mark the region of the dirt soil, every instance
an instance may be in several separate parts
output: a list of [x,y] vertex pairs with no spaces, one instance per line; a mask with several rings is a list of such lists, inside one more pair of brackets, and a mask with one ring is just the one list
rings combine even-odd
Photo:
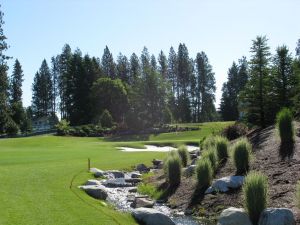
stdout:
[[[295,190],[298,180],[300,180],[300,123],[295,123],[296,135],[294,146],[280,146],[280,141],[274,126],[272,126],[262,130],[258,130],[250,133],[247,136],[253,147],[253,159],[251,163],[250,169],[260,171],[268,176],[269,188],[269,196],[268,207],[284,207],[292,209],[296,219],[296,224],[300,225],[300,211],[295,204]],[[196,183],[194,178],[187,178],[183,177],[180,186],[175,190],[173,190],[164,196],[172,208],[175,208],[181,211],[185,211],[201,217],[217,217],[223,209],[230,207],[243,207],[243,201],[242,190],[233,190],[227,193],[221,193],[205,195],[197,195],[197,191],[195,191]],[[218,169],[215,178],[220,178],[225,176],[236,175],[236,171],[230,159],[225,164]],[[167,185],[161,171],[150,180],[163,190]],[[290,149],[289,154],[283,154],[281,149]]]

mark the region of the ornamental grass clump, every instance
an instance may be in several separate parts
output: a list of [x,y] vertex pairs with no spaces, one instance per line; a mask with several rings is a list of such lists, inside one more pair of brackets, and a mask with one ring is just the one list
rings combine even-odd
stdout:
[[228,156],[228,140],[226,138],[222,137],[217,137],[216,140],[216,152],[217,158],[219,163],[225,162],[227,160]]
[[165,161],[165,172],[167,180],[169,183],[170,187],[175,187],[179,185],[181,180],[181,160],[177,151],[171,151],[168,155],[167,159]]
[[244,138],[239,140],[234,144],[232,152],[232,158],[238,174],[242,174],[248,171],[250,163],[252,149],[251,145],[246,138]]
[[217,167],[217,158],[215,149],[211,147],[210,149],[206,150],[202,153],[202,158],[207,159],[210,161],[212,169],[213,169],[213,171],[214,173]]
[[187,166],[188,161],[189,153],[186,146],[185,145],[181,145],[178,149],[178,154],[181,160],[182,166],[185,167]]
[[213,135],[206,137],[202,143],[200,143],[201,146],[203,150],[205,150],[209,149],[213,147],[215,147],[216,143],[216,136],[211,136]]
[[254,225],[257,225],[260,217],[260,215],[267,206],[267,196],[268,184],[267,177],[261,173],[259,172],[253,171],[248,174],[245,179],[245,182],[243,186],[244,202],[245,207],[251,220]]
[[206,188],[211,184],[213,177],[213,171],[210,160],[207,158],[201,158],[198,162],[196,166],[196,172],[197,184],[198,188]]
[[278,113],[276,119],[276,124],[277,128],[281,141],[281,143],[285,144],[286,143],[290,143],[294,142],[294,137],[295,135],[293,123],[293,118],[292,113],[288,108],[284,108],[279,112]]

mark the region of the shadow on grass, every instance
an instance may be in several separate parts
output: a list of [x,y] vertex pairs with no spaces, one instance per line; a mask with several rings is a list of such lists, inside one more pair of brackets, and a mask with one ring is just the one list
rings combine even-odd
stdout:
[[285,142],[280,144],[279,151],[279,156],[280,156],[282,160],[288,159],[288,160],[292,158],[293,158],[294,154],[295,145],[294,141],[290,142]]

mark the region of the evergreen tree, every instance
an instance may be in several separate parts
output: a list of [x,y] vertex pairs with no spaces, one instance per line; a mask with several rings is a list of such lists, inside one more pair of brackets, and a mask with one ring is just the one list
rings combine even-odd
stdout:
[[52,84],[52,97],[53,95],[52,104],[52,112],[53,116],[55,114],[57,110],[59,91],[58,87],[59,87],[58,83],[59,73],[59,56],[56,56],[51,58],[51,66]]
[[8,106],[9,100],[9,83],[7,73],[8,68],[7,63],[7,59],[10,57],[7,57],[4,53],[7,49],[8,47],[6,41],[6,37],[4,34],[3,28],[4,22],[3,17],[3,13],[0,8],[0,134],[5,133],[8,125],[8,121],[11,120],[9,113],[9,104]]
[[141,63],[142,75],[145,76],[145,75],[151,67],[151,59],[147,48],[145,47],[144,46],[140,59],[141,57]]
[[268,113],[275,119],[276,112],[277,112],[283,107],[292,107],[292,100],[296,93],[296,89],[297,79],[296,75],[293,70],[293,59],[286,45],[282,46],[277,48],[275,56],[273,57],[273,61],[271,77],[270,81],[272,90],[269,90],[270,95],[272,95],[271,99],[272,101],[272,111]]
[[111,79],[115,79],[116,77],[116,68],[112,53],[110,51],[108,47],[106,46],[103,54],[101,64],[102,62],[102,69],[105,76],[111,78]]
[[161,75],[164,79],[167,79],[168,66],[168,62],[166,57],[164,53],[163,52],[162,50],[159,54],[158,58],[159,68],[158,68]]
[[156,59],[154,55],[152,55],[151,58],[151,68],[153,71],[157,71],[157,64]]
[[176,121],[177,120],[179,119],[179,115],[177,112],[177,100],[179,95],[178,84],[178,78],[177,74],[178,70],[177,59],[177,55],[173,47],[171,47],[170,50],[168,58],[167,76],[167,80],[168,82],[171,86],[171,93],[169,103],[169,107]]
[[126,56],[125,56],[120,53],[117,59],[117,77],[123,81],[124,82],[129,83],[129,79],[130,75],[129,76],[130,70],[130,65]]
[[253,42],[252,46],[250,51],[252,54],[250,61],[250,66],[249,79],[246,86],[244,91],[241,97],[241,106],[248,122],[265,127],[267,122],[269,123],[273,121],[266,121],[266,115],[268,92],[268,88],[270,84],[269,74],[270,70],[270,56],[269,47],[267,44],[268,39],[264,36],[258,36]]
[[39,117],[52,115],[53,105],[52,107],[53,101],[53,86],[51,77],[51,73],[47,63],[45,59],[44,59],[41,66],[39,70],[39,72],[37,72],[35,76],[34,81],[32,88],[33,93],[32,94],[32,105],[33,113],[35,117]]
[[137,80],[139,77],[140,79],[141,71],[140,65],[139,61],[138,56],[134,53],[133,53],[130,58],[130,71],[129,84],[133,85]]
[[60,107],[61,118],[64,119],[69,119],[69,114],[68,116],[67,110],[68,106],[67,105],[67,101],[69,97],[67,94],[67,90],[69,86],[72,86],[72,80],[69,79],[68,76],[70,69],[70,64],[72,56],[72,52],[70,47],[67,43],[62,49],[62,53],[58,56],[59,60],[59,70],[58,83],[60,102]]
[[214,119],[216,112],[214,104],[215,100],[215,92],[216,90],[214,72],[212,71],[212,67],[209,63],[207,55],[203,52],[197,54],[196,59],[196,67],[198,84],[197,84],[199,92],[199,100],[198,113],[199,111],[198,121],[210,121],[214,120]]

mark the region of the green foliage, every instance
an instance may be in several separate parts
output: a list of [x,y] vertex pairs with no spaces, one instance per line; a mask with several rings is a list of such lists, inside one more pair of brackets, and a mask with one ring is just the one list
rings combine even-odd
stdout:
[[261,212],[267,207],[267,202],[268,184],[267,177],[259,172],[253,171],[248,174],[245,179],[245,182],[243,186],[244,201],[245,207],[247,210],[250,218],[254,225],[257,225],[260,217]]
[[185,145],[181,145],[180,147],[179,145],[178,152],[179,156],[181,160],[182,166],[185,167],[187,166],[189,155],[189,153],[186,146]]
[[224,161],[228,158],[228,146],[229,144],[227,139],[223,137],[220,136],[216,138],[216,151],[218,162],[220,163]]
[[250,163],[252,149],[251,145],[246,138],[243,138],[239,140],[233,145],[232,154],[233,161],[237,170],[238,173],[244,173],[248,171]]
[[217,167],[218,161],[217,163],[217,159],[215,147],[214,148],[212,147],[207,150],[203,151],[202,156],[202,158],[207,159],[210,161],[212,169],[214,170],[212,171],[215,171]]
[[294,136],[295,136],[294,132],[293,119],[292,112],[287,108],[283,108],[277,115],[276,120],[276,124],[277,128],[281,141],[281,143],[290,143],[294,141]]
[[70,125],[69,127],[70,123],[68,121],[63,119],[64,120],[62,120],[55,126],[57,130],[57,135],[61,136],[68,135],[70,130]]
[[213,178],[213,169],[211,165],[211,161],[207,158],[201,158],[198,162],[196,168],[196,170],[197,184],[199,188],[204,188],[208,187],[211,183]]
[[296,188],[296,204],[299,209],[300,209],[300,181],[298,181]]
[[167,158],[164,163],[166,176],[169,183],[170,187],[176,187],[180,184],[181,178],[181,161],[177,151],[172,151],[168,154]]
[[237,122],[227,127],[222,131],[222,135],[226,137],[229,140],[233,140],[238,138],[247,134],[248,129],[246,125],[242,123]]
[[145,183],[140,183],[137,187],[137,192],[143,195],[147,195],[151,197],[153,199],[159,199],[162,194],[162,191],[158,191],[156,187],[153,185]]
[[113,119],[109,111],[105,109],[102,113],[100,117],[100,120],[102,127],[107,128],[112,128],[114,124]]
[[204,150],[211,149],[209,148],[214,148],[216,145],[216,136],[211,135],[207,137],[206,137],[202,143],[201,148]]
[[6,125],[6,133],[10,136],[16,135],[18,133],[19,129],[18,125],[11,119],[9,119]]

